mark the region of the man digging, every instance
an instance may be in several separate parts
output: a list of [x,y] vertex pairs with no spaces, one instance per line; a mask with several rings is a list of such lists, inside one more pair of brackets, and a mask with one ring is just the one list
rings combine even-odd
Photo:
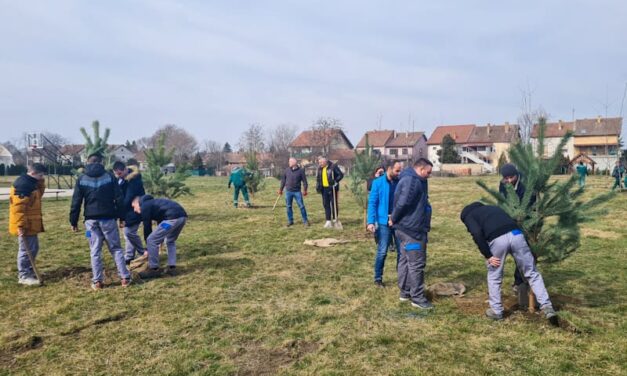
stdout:
[[463,208],[460,218],[472,236],[481,253],[486,259],[489,300],[490,308],[486,310],[486,317],[495,320],[502,320],[504,311],[501,299],[501,289],[505,260],[508,254],[512,255],[516,261],[517,266],[527,280],[546,318],[552,320],[556,315],[543,281],[542,277],[536,268],[534,258],[522,231],[515,221],[500,207],[485,205],[479,202],[475,202]]

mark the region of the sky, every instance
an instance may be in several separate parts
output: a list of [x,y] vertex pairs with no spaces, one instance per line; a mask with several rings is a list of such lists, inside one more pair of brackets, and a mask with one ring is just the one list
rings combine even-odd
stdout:
[[24,132],[53,131],[76,143],[82,140],[78,129],[96,120],[111,130],[110,144],[146,137],[165,124],[177,124],[199,139],[237,144],[240,134],[255,122],[269,129],[281,124],[291,124],[305,131],[320,116],[340,119],[350,140],[355,144],[367,129],[423,130],[429,135],[438,124],[514,124],[521,111],[522,92],[531,93],[532,105],[544,108],[553,120],[590,117],[619,115],[627,82],[627,2],[618,0],[497,2],[491,1],[187,1],[136,0],[124,1],[24,1],[0,0],[0,141],[18,141]]

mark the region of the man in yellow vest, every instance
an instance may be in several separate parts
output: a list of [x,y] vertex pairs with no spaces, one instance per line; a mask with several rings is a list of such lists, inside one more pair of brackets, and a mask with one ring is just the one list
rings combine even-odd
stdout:
[[42,216],[41,202],[45,189],[45,179],[46,167],[40,163],[35,163],[28,168],[27,174],[21,176],[17,178],[10,189],[9,204],[9,231],[11,234],[19,237],[19,246],[17,258],[18,276],[18,283],[29,286],[39,285],[39,281],[36,277],[27,252],[30,252],[34,261],[39,251],[38,233],[44,231]]
[[343,174],[337,165],[331,162],[325,157],[318,157],[319,167],[317,173],[317,182],[316,191],[322,195],[323,206],[325,210],[325,217],[326,221],[324,227],[329,228],[333,227],[331,220],[333,216],[334,219],[338,212],[338,200],[339,182],[343,179]]

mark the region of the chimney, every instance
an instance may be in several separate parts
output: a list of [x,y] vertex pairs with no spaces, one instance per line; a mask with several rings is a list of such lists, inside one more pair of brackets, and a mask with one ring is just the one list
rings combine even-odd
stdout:
[[487,125],[487,135],[490,136],[491,132],[491,125],[489,122]]
[[505,122],[505,127],[504,125],[505,133],[509,133],[510,131],[510,126],[509,122]]
[[601,119],[602,119],[600,115],[597,117],[596,123],[599,124],[601,124]]
[[560,130],[564,129],[563,128],[563,123],[561,119],[558,121],[559,126],[558,124],[559,131]]
[[454,132],[452,133],[452,137],[455,141],[457,138],[456,132]]

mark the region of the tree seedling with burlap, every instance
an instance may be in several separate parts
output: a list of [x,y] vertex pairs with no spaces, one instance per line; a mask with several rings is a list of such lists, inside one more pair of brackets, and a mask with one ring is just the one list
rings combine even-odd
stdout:
[[368,193],[365,184],[372,173],[381,163],[380,155],[374,153],[372,146],[369,145],[368,136],[366,134],[365,145],[365,150],[356,153],[356,158],[350,177],[348,188],[351,192],[357,204],[363,209],[364,217],[364,228],[366,227],[367,215]]
[[[535,153],[530,143],[518,143],[513,145],[508,152],[510,161],[516,165],[522,177],[527,190],[520,201],[512,185],[507,185],[507,198],[481,181],[476,183],[492,196],[483,200],[490,204],[497,204],[519,223],[532,251],[539,261],[556,262],[563,260],[577,250],[580,245],[581,224],[600,218],[606,211],[598,206],[613,197],[613,193],[602,194],[587,201],[582,200],[583,188],[576,188],[576,179],[574,175],[566,180],[551,179],[551,175],[562,160],[562,151],[572,134],[568,133],[563,137],[552,156],[545,158],[545,141],[546,120],[542,117],[539,121],[539,133],[537,149]],[[530,291],[529,300],[529,310],[535,310],[535,298]],[[534,193],[537,201],[530,205]]]
[[147,192],[154,196],[158,197],[175,198],[184,195],[191,195],[190,187],[186,186],[185,181],[190,175],[188,166],[184,165],[176,166],[175,172],[171,173],[166,173],[166,166],[172,163],[174,150],[167,151],[165,147],[165,134],[162,134],[158,140],[156,146],[145,151],[147,165],[147,169],[143,172],[144,184]]

